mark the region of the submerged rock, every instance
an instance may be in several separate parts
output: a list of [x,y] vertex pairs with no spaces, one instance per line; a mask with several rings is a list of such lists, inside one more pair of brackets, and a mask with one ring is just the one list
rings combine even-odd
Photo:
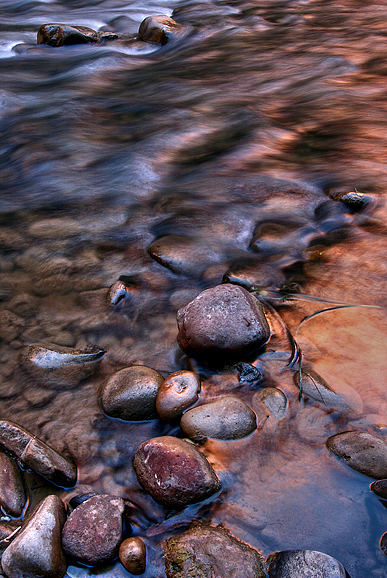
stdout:
[[4,453],[0,452],[0,506],[6,513],[14,517],[19,517],[22,513],[26,502],[26,498],[22,476],[20,471],[15,462]]
[[192,405],[197,401],[200,390],[200,382],[199,377],[193,372],[184,370],[173,373],[167,377],[161,386],[157,394],[156,407],[158,415],[163,419],[169,420],[178,417],[181,413]]
[[330,437],[327,441],[327,448],[354,470],[358,471],[368,476],[380,479],[387,477],[387,442],[368,433],[359,431],[348,431]]
[[268,340],[270,336],[270,330],[260,302],[244,289],[236,285],[224,284],[203,291],[192,301],[178,311],[177,315],[178,331],[178,342],[180,346],[188,355],[202,359],[212,363],[246,359],[257,353]]
[[147,250],[153,259],[176,274],[182,274],[195,277],[199,277],[208,266],[219,262],[221,258],[221,253],[217,250],[197,239],[185,236],[175,235],[167,235],[155,240]]
[[76,466],[38,438],[11,421],[0,420],[0,445],[13,454],[22,462],[25,467],[30,468],[47,480],[58,486],[69,488],[75,485],[77,477],[77,470]]
[[94,346],[84,350],[79,350],[61,346],[32,345],[28,347],[26,352],[22,360],[24,368],[36,379],[42,380],[44,384],[70,386],[74,386],[94,373],[98,367],[100,362],[105,354],[104,350]]
[[381,536],[379,545],[384,554],[387,555],[387,532],[386,532]]
[[256,578],[264,578],[265,575],[260,555],[255,549],[235,538],[232,534],[222,527],[198,525],[177,536],[171,537],[163,544],[165,563],[165,570],[167,578],[220,578],[231,577]]
[[208,438],[227,440],[233,440],[245,437],[257,428],[256,415],[244,402],[234,397],[224,397],[194,408],[186,412],[181,419],[180,425],[185,434],[193,440],[198,441]]
[[107,382],[102,392],[101,401],[102,407],[106,415],[130,421],[131,420],[137,421],[153,419],[157,417],[156,408],[156,400],[159,389],[164,381],[163,376],[151,368],[144,366],[136,365],[121,370],[114,374]]
[[269,566],[269,578],[346,578],[346,571],[342,564],[332,557],[324,553],[311,550],[292,550],[275,553],[268,558]]
[[158,15],[154,16],[149,16],[142,21],[139,30],[139,39],[146,41],[156,43],[163,45],[166,44],[173,34],[182,28],[178,23],[168,16],[162,15]]
[[146,568],[146,549],[144,541],[139,537],[132,537],[123,541],[119,549],[119,558],[121,563],[128,572],[137,575],[142,574]]
[[379,480],[371,483],[370,485],[370,489],[378,496],[382,498],[387,499],[387,479],[381,479]]
[[204,455],[192,444],[183,440],[168,436],[164,436],[151,439],[141,444],[136,452],[133,464],[139,482],[145,490],[149,492],[154,499],[161,504],[171,508],[181,508],[189,504],[201,501],[215,493],[220,489],[220,482],[214,471]]
[[123,301],[129,296],[130,292],[128,287],[126,283],[120,280],[111,285],[108,291],[106,298],[108,305],[113,306],[117,305]]
[[63,549],[68,556],[81,563],[94,566],[102,564],[111,560],[117,555],[119,546],[122,540],[122,517],[124,510],[124,501],[120,498],[104,495],[96,495],[79,505],[70,515],[63,528],[62,539]]
[[65,575],[67,566],[61,546],[61,533],[66,517],[65,505],[60,498],[54,495],[50,495],[43,500],[35,510],[24,528],[18,533],[11,544],[5,551],[2,557],[2,568],[8,578],[61,578]]
[[47,44],[54,47],[58,47],[66,45],[82,44],[87,43],[95,43],[100,41],[100,35],[94,30],[84,26],[72,26],[64,24],[50,23],[41,26],[37,34],[37,44]]
[[273,416],[277,419],[282,419],[286,415],[287,409],[287,399],[284,393],[280,390],[276,388],[270,387],[266,387],[255,393],[253,397],[253,403],[256,401],[263,403]]

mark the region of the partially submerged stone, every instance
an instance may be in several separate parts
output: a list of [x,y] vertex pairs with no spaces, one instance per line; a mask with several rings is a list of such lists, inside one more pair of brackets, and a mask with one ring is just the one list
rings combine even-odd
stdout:
[[120,498],[104,495],[96,495],[77,506],[70,515],[63,528],[62,541],[64,551],[71,558],[86,565],[97,566],[103,564],[113,559],[117,554],[122,538],[122,517],[124,510],[124,501]]
[[115,306],[124,301],[129,296],[130,292],[128,286],[124,281],[118,280],[109,288],[106,298],[108,305]]
[[291,550],[289,551],[283,551],[272,555],[268,558],[269,566],[269,578],[346,578],[346,571],[342,564],[334,558],[322,552],[310,550]]
[[168,16],[162,15],[157,15],[155,16],[149,16],[142,21],[139,30],[139,39],[146,41],[156,43],[163,45],[167,43],[173,33],[177,32],[181,27],[178,23]]
[[144,541],[139,537],[132,537],[123,541],[119,549],[119,558],[121,563],[128,572],[135,575],[139,575],[145,572],[146,566],[146,549]]
[[205,456],[192,444],[183,440],[168,435],[151,439],[142,443],[136,452],[133,464],[139,482],[145,490],[149,492],[154,499],[161,504],[171,508],[181,508],[189,504],[198,502],[209,497],[220,489],[220,483],[218,478]]
[[30,468],[47,480],[58,486],[69,488],[75,485],[77,477],[77,470],[76,466],[38,438],[11,421],[0,420],[0,445],[13,454],[22,462],[25,467]]
[[332,452],[351,468],[364,474],[378,479],[387,478],[387,442],[368,433],[360,431],[348,431],[330,437],[327,441],[327,447]]
[[381,479],[379,480],[371,483],[370,485],[370,489],[378,496],[384,499],[387,499],[387,479]]
[[285,394],[280,390],[276,388],[270,387],[265,387],[254,394],[253,399],[253,405],[255,401],[262,403],[270,412],[273,417],[277,419],[282,419],[286,415],[288,403]]
[[159,389],[164,381],[163,376],[153,369],[145,366],[136,365],[121,370],[114,374],[108,381],[104,387],[101,398],[102,408],[107,415],[125,420],[132,420],[137,421],[153,419],[157,417],[156,408],[156,400]]
[[335,201],[340,201],[346,205],[350,209],[355,212],[360,211],[368,206],[373,201],[372,197],[368,195],[361,192],[355,191],[346,192],[340,191],[342,192],[331,192],[330,195]]
[[199,239],[178,235],[166,235],[153,242],[147,250],[153,259],[176,274],[182,274],[195,277],[199,277],[208,266],[219,262],[221,258],[221,252],[216,248],[212,248],[208,243],[204,243]]
[[156,408],[158,415],[163,419],[169,420],[177,417],[197,401],[201,386],[199,378],[194,372],[183,370],[171,374],[165,379],[160,388],[157,395]]
[[24,368],[34,377],[46,384],[64,386],[74,386],[84,379],[92,375],[97,369],[105,353],[103,349],[94,346],[84,350],[79,350],[61,346],[32,345],[27,348],[22,360]]
[[259,553],[254,549],[238,539],[221,526],[210,526],[198,525],[176,536],[171,537],[163,544],[165,563],[166,578],[223,578],[236,576],[246,578],[264,578],[265,574]]
[[100,38],[98,33],[93,29],[83,26],[71,26],[66,24],[52,23],[45,24],[40,27],[37,36],[37,44],[46,44],[55,47],[78,44],[93,43],[99,42]]
[[386,556],[387,554],[387,532],[386,532],[381,536],[379,544],[381,549]]
[[224,440],[233,440],[242,438],[248,435],[257,428],[256,415],[247,404],[235,397],[223,397],[214,401],[199,406],[187,411],[182,417],[180,425],[185,434],[192,439],[196,441],[204,440],[210,438]]
[[178,311],[177,315],[178,331],[178,343],[187,355],[201,359],[214,364],[232,360],[241,361],[257,354],[270,337],[270,329],[260,302],[243,288],[236,285],[224,284],[203,291],[192,301]]
[[0,506],[6,513],[14,517],[18,517],[22,514],[26,501],[26,496],[22,476],[20,471],[15,462],[9,457],[2,452],[0,452]]
[[2,557],[2,568],[8,578],[61,578],[65,575],[67,566],[61,546],[61,533],[66,517],[65,505],[60,498],[51,494],[40,503],[23,529],[19,531],[10,545],[5,551]]

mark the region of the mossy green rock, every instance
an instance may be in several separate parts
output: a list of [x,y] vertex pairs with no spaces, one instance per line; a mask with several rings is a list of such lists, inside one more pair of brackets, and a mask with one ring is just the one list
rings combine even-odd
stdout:
[[237,539],[228,531],[220,526],[211,526],[197,525],[183,533],[167,540],[164,544],[165,569],[167,578],[218,578],[222,577],[233,578],[241,577],[248,578],[264,578],[265,575],[260,555],[255,549]]

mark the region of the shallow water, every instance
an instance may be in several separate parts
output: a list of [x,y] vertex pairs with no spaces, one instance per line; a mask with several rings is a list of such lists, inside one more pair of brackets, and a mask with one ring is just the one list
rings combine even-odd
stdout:
[[[3,322],[0,377],[1,417],[14,420],[75,460],[79,467],[79,489],[122,495],[135,503],[134,532],[149,539],[147,577],[164,576],[159,542],[197,518],[225,524],[235,535],[268,554],[278,549],[307,548],[323,551],[341,560],[352,578],[385,577],[385,557],[377,544],[386,527],[384,507],[368,487],[370,479],[345,467],[329,454],[324,444],[329,435],[355,428],[386,435],[385,368],[386,185],[385,33],[387,13],[382,3],[347,1],[124,2],[119,0],[48,2],[2,0],[0,4],[0,175],[2,184],[0,226],[0,296]],[[255,284],[266,290],[282,288],[330,300],[376,305],[382,309],[342,309],[319,315],[295,331],[302,318],[328,305],[318,302],[274,300],[272,292],[266,294],[299,342],[305,359],[337,393],[348,395],[357,408],[353,413],[333,411],[318,401],[299,400],[292,372],[284,368],[291,350],[281,329],[258,362],[265,372],[265,385],[276,385],[289,396],[289,411],[283,420],[261,419],[258,431],[238,442],[208,441],[203,448],[223,481],[221,495],[171,516],[139,488],[130,462],[140,442],[157,435],[181,435],[179,428],[158,421],[136,424],[114,421],[101,414],[97,391],[113,372],[132,363],[148,364],[166,375],[188,365],[176,344],[176,310],[203,289],[221,282],[226,272],[254,271]],[[189,27],[187,35],[161,48],[140,42],[54,48],[35,45],[37,28],[45,22],[63,22],[134,34],[145,15],[173,13],[175,19]],[[74,388],[60,391],[32,381],[22,369],[20,357],[26,345],[39,342],[80,347],[93,343],[108,350],[98,374]],[[153,241],[168,234],[189,237],[191,255],[175,274],[152,259],[147,250]],[[241,385],[231,369],[215,374],[201,368],[203,383],[202,401],[230,391],[251,403],[254,392]],[[106,306],[106,289],[122,275],[132,276],[131,300],[114,309]],[[374,201],[358,214],[328,196],[329,190],[369,192]],[[119,564],[100,572],[70,566],[68,576],[102,575],[117,578],[130,575]],[[27,472],[31,490],[31,505],[53,489]]]

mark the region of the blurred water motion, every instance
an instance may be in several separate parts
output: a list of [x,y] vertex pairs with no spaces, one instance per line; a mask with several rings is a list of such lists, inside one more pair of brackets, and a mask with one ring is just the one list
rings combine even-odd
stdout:
[[[0,221],[2,346],[0,376],[1,417],[15,420],[78,461],[81,489],[125,496],[139,506],[133,530],[152,541],[146,577],[163,576],[160,543],[175,526],[183,528],[194,517],[224,524],[238,536],[265,552],[295,548],[317,549],[339,558],[353,578],[386,576],[378,540],[385,528],[381,503],[368,493],[368,479],[341,466],[324,448],[327,436],[355,427],[384,435],[386,422],[383,338],[386,326],[385,309],[341,310],[319,316],[301,329],[298,337],[306,359],[337,393],[352,391],[361,413],[347,417],[312,401],[299,404],[293,378],[273,356],[262,360],[266,384],[279,387],[290,397],[290,414],[276,426],[269,420],[253,435],[236,443],[207,442],[205,450],[222,477],[224,491],[216,502],[190,508],[165,521],[165,511],[139,490],[130,464],[137,445],[148,437],[178,432],[178,428],[158,421],[134,425],[115,422],[102,415],[96,399],[100,384],[116,370],[132,363],[148,364],[166,375],[185,365],[176,345],[175,311],[204,288],[221,282],[226,272],[266,289],[287,289],[333,300],[386,306],[383,282],[386,275],[386,161],[385,50],[386,6],[376,2],[310,0],[261,2],[257,0],[128,3],[121,0],[0,1],[0,179],[2,184]],[[20,367],[20,353],[27,344],[40,342],[81,348],[91,343],[109,350],[98,375],[70,391],[47,389],[44,383],[32,383]],[[36,45],[36,32],[43,22],[61,22],[134,35],[146,15],[170,14],[189,29],[187,35],[162,47],[137,41],[53,48]],[[153,240],[170,235],[188,237],[189,257],[180,274],[153,261],[147,251]],[[203,399],[234,389],[251,404],[253,392],[239,387],[233,372],[204,376]],[[324,305],[311,302],[294,301],[279,307],[280,314],[293,332],[302,318]],[[106,289],[123,275],[132,280],[130,299],[117,309],[107,308]],[[330,196],[334,191],[364,191],[371,195],[373,202],[358,214]],[[117,578],[128,575],[118,564],[102,574]],[[67,576],[96,575],[93,571],[72,566]],[[34,490],[32,503],[53,489],[43,486]]]

